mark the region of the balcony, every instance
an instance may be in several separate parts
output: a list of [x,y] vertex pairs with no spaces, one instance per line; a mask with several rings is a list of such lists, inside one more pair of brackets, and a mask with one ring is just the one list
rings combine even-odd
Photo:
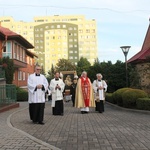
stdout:
[[14,67],[19,68],[26,68],[27,67],[27,63],[14,59],[13,58]]

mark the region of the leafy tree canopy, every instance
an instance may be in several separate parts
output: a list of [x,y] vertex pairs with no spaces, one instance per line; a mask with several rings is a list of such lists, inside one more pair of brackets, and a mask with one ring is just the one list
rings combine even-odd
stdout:
[[87,73],[91,65],[89,61],[88,62],[87,58],[81,57],[77,64],[77,74],[80,75],[82,75],[80,74],[84,71],[87,71]]
[[56,65],[55,69],[58,71],[72,71],[76,70],[76,68],[75,64],[73,64],[70,60],[64,59],[59,59],[58,63]]

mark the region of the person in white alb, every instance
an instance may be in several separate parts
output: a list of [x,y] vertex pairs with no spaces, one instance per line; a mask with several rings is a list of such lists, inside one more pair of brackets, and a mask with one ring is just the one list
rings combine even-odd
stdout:
[[40,74],[41,68],[39,65],[36,65],[35,68],[35,73],[31,74],[28,78],[28,95],[29,109],[30,119],[34,122],[32,123],[37,123],[42,125],[44,124],[43,120],[44,116],[45,98],[45,92],[47,91],[48,87],[48,82],[44,75]]
[[63,96],[63,93],[65,85],[62,79],[60,79],[60,73],[58,72],[55,73],[55,78],[51,80],[50,84],[50,88],[52,96],[52,111],[53,115],[59,115],[63,116],[64,112]]
[[96,105],[95,110],[99,112],[100,113],[104,112],[104,107],[105,93],[107,90],[107,85],[105,81],[103,79],[102,81],[102,76],[99,72],[96,76],[97,76],[97,80],[94,80],[93,85],[94,93],[94,97]]

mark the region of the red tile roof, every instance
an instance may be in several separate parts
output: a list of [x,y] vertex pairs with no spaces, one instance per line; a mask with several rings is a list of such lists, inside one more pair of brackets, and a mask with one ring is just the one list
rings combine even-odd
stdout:
[[149,56],[150,56],[150,24],[149,26],[144,40],[143,45],[141,49],[141,51],[140,51],[127,61],[129,63],[133,63],[140,62],[146,60],[146,57]]
[[146,59],[147,56],[150,56],[150,48],[146,50],[142,50],[135,55],[130,59],[129,58],[128,63],[131,63],[140,62]]
[[5,28],[1,26],[0,27],[0,32],[6,36],[11,36],[18,35],[18,34],[12,31],[7,28]]
[[35,47],[25,39],[25,38],[18,34],[12,31],[7,28],[5,28],[1,26],[0,27],[0,36],[1,34],[6,41],[6,37],[8,41],[9,40],[14,40],[21,44],[23,46],[28,49],[31,49]]

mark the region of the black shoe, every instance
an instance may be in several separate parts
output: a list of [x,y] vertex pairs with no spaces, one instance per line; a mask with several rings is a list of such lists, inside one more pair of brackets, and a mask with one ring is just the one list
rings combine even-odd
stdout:
[[37,124],[37,122],[33,121],[33,124]]
[[40,125],[44,125],[44,122],[39,122]]
[[84,111],[84,113],[88,114],[88,111]]
[[85,114],[85,111],[81,111],[81,114]]

